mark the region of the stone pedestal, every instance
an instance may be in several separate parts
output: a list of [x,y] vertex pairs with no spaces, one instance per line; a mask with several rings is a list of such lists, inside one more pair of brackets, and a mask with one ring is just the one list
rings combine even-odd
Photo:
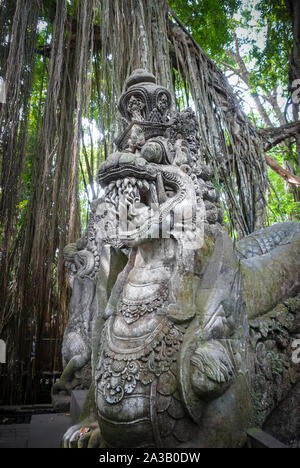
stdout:
[[57,414],[50,414],[34,415],[31,420],[28,444],[28,448],[59,448],[61,445],[61,441],[64,434],[71,425],[71,419],[70,415],[59,413]]
[[58,394],[53,394],[53,391],[51,397],[52,401],[53,409],[55,413],[69,413],[70,411],[70,407],[71,397],[70,395]]
[[78,422],[79,420],[80,414],[84,404],[86,398],[88,393],[88,390],[73,390],[71,394],[71,401],[70,410],[72,422],[74,424]]

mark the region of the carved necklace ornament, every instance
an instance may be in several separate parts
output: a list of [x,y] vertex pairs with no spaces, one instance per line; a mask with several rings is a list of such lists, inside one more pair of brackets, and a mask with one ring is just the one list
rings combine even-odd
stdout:
[[146,299],[139,301],[131,300],[123,296],[120,300],[117,307],[117,312],[122,315],[125,321],[129,324],[134,322],[143,316],[147,314],[153,313],[163,306],[168,297],[168,288],[166,284],[163,284],[157,292],[157,293]]

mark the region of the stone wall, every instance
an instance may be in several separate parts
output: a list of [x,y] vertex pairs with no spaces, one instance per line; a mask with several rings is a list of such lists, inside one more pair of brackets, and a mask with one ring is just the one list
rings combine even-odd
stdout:
[[263,426],[265,430],[283,442],[297,444],[297,440],[300,440],[300,413],[299,408],[300,396],[299,392],[300,380],[300,352],[296,351],[300,348],[300,335],[300,295],[285,301],[281,304],[277,305],[274,309],[258,319],[249,322],[249,334],[250,342],[248,355],[249,359],[250,378],[252,390],[252,396],[255,412],[254,425]]

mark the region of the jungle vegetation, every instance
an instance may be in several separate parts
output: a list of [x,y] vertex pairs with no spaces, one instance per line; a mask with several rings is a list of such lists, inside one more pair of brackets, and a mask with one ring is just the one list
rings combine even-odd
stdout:
[[60,349],[63,331],[68,319],[68,302],[70,294],[62,252],[65,245],[78,239],[84,232],[91,202],[100,192],[95,182],[98,166],[112,150],[119,125],[117,103],[126,79],[135,68],[145,68],[156,75],[159,82],[171,91],[176,109],[192,106],[198,116],[201,142],[201,157],[214,170],[214,182],[219,190],[225,213],[225,222],[231,235],[240,238],[267,224],[300,218],[300,132],[299,113],[300,91],[300,2],[295,0],[65,0],[0,0],[0,220],[0,337],[8,343],[7,364],[1,366],[0,400],[7,403],[34,402],[40,399],[40,384],[43,377],[53,379],[61,372]]

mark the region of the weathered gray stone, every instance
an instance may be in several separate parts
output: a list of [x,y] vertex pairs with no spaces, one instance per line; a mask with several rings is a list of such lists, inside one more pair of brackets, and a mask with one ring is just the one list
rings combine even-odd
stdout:
[[80,417],[86,398],[87,398],[88,390],[73,390],[71,396],[70,412],[73,424],[77,423],[79,421]]
[[[256,415],[263,422],[292,384],[292,366],[288,365],[291,350],[290,337],[297,328],[298,313],[293,303],[269,313],[276,305],[297,292],[299,287],[300,232],[297,223],[282,224],[254,234],[238,243],[235,249],[232,241],[221,226],[221,212],[209,169],[199,160],[199,141],[196,116],[190,108],[175,114],[170,113],[171,97],[166,89],[155,84],[155,77],[138,69],[127,82],[125,93],[120,98],[119,109],[125,121],[124,131],[117,141],[117,150],[100,167],[98,177],[104,195],[92,203],[92,211],[86,235],[81,241],[65,248],[73,290],[69,324],[64,339],[65,370],[58,387],[72,389],[74,376],[91,358],[93,383],[81,419],[81,424],[69,429],[64,437],[64,446],[139,447],[242,447],[246,440],[246,432]],[[248,317],[256,320],[249,325]]]
[[248,448],[288,448],[288,447],[267,433],[258,428],[252,428],[248,429],[247,434],[248,438],[247,443]]
[[62,412],[68,413],[70,410],[70,405],[71,399],[70,395],[66,395],[66,394],[61,393],[59,394],[52,394],[52,400],[53,410],[57,413],[64,413]]
[[[249,251],[250,248],[247,243],[248,238],[244,239],[237,244],[237,251],[241,259],[241,265],[244,287],[244,298],[250,319],[260,316],[269,311],[283,300],[292,297],[300,291],[300,270],[299,266],[300,258],[300,223],[282,223],[273,226],[267,230],[260,231],[249,236],[249,244],[254,250]],[[282,243],[274,242],[270,242],[277,233]],[[268,231],[271,230],[270,238],[268,238]],[[258,250],[260,254],[255,255]]]
[[[280,408],[288,408],[292,406],[288,397],[289,394],[293,395],[293,389],[300,380],[300,363],[293,362],[292,356],[293,350],[292,346],[294,339],[294,334],[298,326],[298,319],[300,315],[300,295],[288,300],[283,304],[279,304],[272,310],[257,320],[248,322],[252,331],[252,337],[249,342],[249,359],[253,363],[249,365],[251,378],[252,396],[255,403],[256,417],[255,423],[260,426],[273,415],[284,413]],[[280,425],[274,421],[273,430],[268,431],[272,424],[265,423],[266,430],[284,442],[288,441],[280,436],[286,431],[291,440],[293,423],[286,423],[294,413],[287,411],[286,417],[281,419],[282,429],[276,435],[276,428]],[[258,332],[263,329],[265,333],[256,333],[253,340],[253,328]],[[299,434],[294,431],[294,438],[299,440]],[[290,401],[294,401],[294,396]]]

